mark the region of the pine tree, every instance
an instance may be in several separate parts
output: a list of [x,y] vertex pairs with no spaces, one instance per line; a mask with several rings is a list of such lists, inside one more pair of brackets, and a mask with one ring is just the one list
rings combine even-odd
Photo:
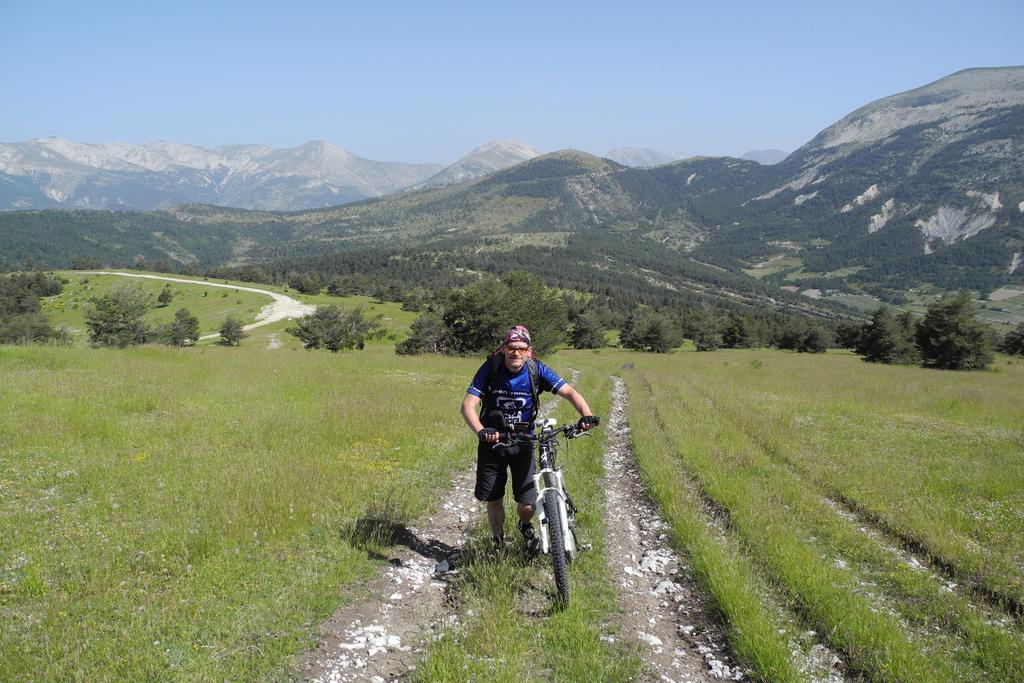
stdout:
[[165,287],[160,293],[157,299],[159,306],[164,307],[169,304],[173,297],[169,287]]
[[1024,323],[1020,323],[1006,335],[1001,344],[1001,350],[1010,355],[1019,355],[1024,356]]
[[873,315],[870,322],[863,327],[857,341],[856,351],[865,361],[889,364],[913,364],[919,362],[920,355],[915,345],[913,322],[909,312],[897,318],[893,317],[889,308],[882,305]]
[[917,325],[916,340],[925,366],[946,369],[968,370],[985,368],[993,359],[993,331],[974,317],[975,310],[967,292],[952,296],[948,296],[929,306],[925,316]]
[[228,316],[220,328],[219,332],[221,336],[221,344],[229,346],[238,346],[243,338],[248,336],[240,322],[232,316]]
[[115,347],[120,348],[145,343],[151,339],[152,331],[142,319],[149,307],[148,298],[144,291],[134,285],[125,284],[106,295],[91,299],[91,308],[85,313],[85,323],[88,330],[90,344],[95,347]]
[[168,327],[167,341],[170,345],[177,346],[193,345],[199,340],[199,322],[197,318],[191,315],[187,309],[181,308],[176,312],[174,320]]
[[302,340],[306,349],[311,350],[324,348],[335,353],[343,349],[363,349],[367,339],[379,336],[383,333],[383,327],[380,322],[381,315],[370,318],[365,317],[361,307],[348,309],[335,305],[318,307],[315,312],[298,319],[296,326],[288,328],[287,332]]
[[570,334],[570,345],[576,349],[592,349],[605,347],[605,331],[596,315],[592,313],[584,313],[578,316]]

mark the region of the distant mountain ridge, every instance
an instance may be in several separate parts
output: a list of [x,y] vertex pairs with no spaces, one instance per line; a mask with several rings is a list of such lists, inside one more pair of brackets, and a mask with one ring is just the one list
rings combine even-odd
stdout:
[[44,138],[16,144],[0,144],[0,209],[55,208],[115,208],[145,210],[195,202],[264,210],[292,210],[334,205],[390,194],[421,182],[441,169],[441,164],[412,164],[373,161],[353,154],[324,141],[312,141],[291,149],[278,149],[263,145],[228,145],[210,150],[188,145],[160,142],[138,145],[120,143],[86,144],[59,138]]
[[752,150],[745,153],[739,158],[754,161],[765,165],[770,165],[778,163],[785,159],[788,154],[782,150],[774,149],[768,149],[764,150]]
[[431,187],[458,184],[477,179],[494,172],[540,156],[540,152],[527,144],[514,140],[495,140],[484,144],[423,182],[421,187]]
[[603,156],[625,166],[636,167],[652,167],[676,161],[679,157],[652,148],[620,147],[609,151]]

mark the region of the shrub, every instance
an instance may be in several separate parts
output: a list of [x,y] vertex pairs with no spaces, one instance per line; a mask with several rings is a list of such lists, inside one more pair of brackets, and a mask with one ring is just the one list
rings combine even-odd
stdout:
[[569,343],[574,349],[593,349],[605,347],[605,329],[596,315],[592,313],[584,313],[578,316],[570,334]]
[[238,346],[241,340],[247,336],[240,322],[232,316],[228,316],[220,327],[219,331],[221,338],[221,344],[228,346]]
[[384,330],[379,321],[381,316],[366,318],[361,307],[346,309],[340,306],[332,305],[318,308],[315,312],[299,319],[296,326],[288,328],[287,332],[301,339],[307,350],[319,349],[323,348],[335,352],[345,349],[364,349],[366,339],[382,336]]
[[917,325],[916,340],[925,366],[946,369],[967,370],[985,368],[993,359],[993,330],[974,318],[975,310],[967,292],[952,296],[948,296],[929,306],[925,316]]
[[133,284],[125,284],[104,296],[90,299],[91,307],[85,314],[85,323],[88,330],[90,346],[99,347],[112,347],[121,348],[146,343],[152,337],[152,331],[142,319],[149,306],[148,297],[143,290]]
[[1010,355],[1019,355],[1024,356],[1024,323],[1020,323],[1003,338],[1001,346],[1002,351]]
[[71,341],[66,331],[53,328],[45,316],[39,313],[27,313],[0,318],[0,344],[18,344],[41,343],[66,344]]
[[894,318],[889,308],[882,305],[872,316],[871,321],[862,327],[854,350],[866,361],[889,364],[913,364],[920,361],[920,354],[915,344],[915,328],[910,312]]

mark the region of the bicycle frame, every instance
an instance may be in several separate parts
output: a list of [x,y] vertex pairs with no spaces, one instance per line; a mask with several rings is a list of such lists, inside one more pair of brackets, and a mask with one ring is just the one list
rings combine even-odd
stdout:
[[533,477],[539,503],[534,506],[540,532],[541,553],[547,554],[551,553],[549,531],[549,523],[543,502],[545,492],[550,490],[556,492],[558,499],[558,516],[562,529],[562,537],[565,541],[565,554],[570,561],[576,558],[577,552],[576,540],[571,518],[570,504],[565,489],[563,471],[555,466],[555,458],[557,451],[557,431],[552,430],[555,420],[549,418],[541,421],[541,433],[538,439],[538,470]]

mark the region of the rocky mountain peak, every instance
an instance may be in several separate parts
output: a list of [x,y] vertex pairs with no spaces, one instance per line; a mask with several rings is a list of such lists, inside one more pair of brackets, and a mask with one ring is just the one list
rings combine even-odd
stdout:
[[428,187],[457,184],[477,179],[494,172],[540,156],[540,152],[528,144],[513,139],[500,139],[490,141],[473,150],[423,183],[423,187]]
[[858,145],[882,141],[901,129],[923,124],[938,124],[943,133],[954,136],[959,131],[969,129],[997,110],[1024,105],[1024,66],[1015,67],[966,69],[913,90],[883,98],[857,109],[820,133],[802,149],[828,149],[846,145]]

